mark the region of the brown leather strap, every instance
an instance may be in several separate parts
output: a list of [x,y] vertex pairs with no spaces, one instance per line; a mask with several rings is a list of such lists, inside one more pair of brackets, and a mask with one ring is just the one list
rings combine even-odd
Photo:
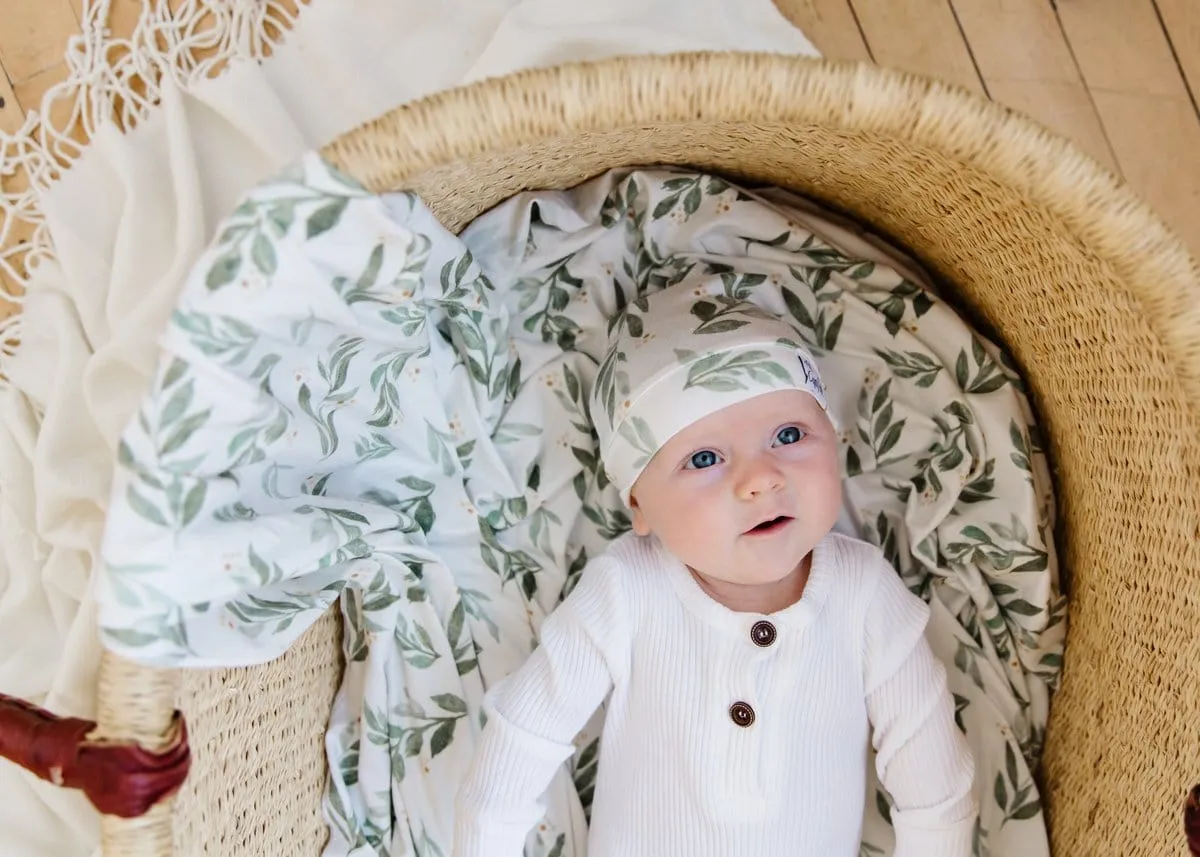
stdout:
[[1184,814],[1184,824],[1190,855],[1194,857],[1200,857],[1200,784],[1191,789],[1186,802]]
[[41,778],[60,786],[82,790],[101,813],[128,818],[142,815],[160,800],[177,790],[186,777],[191,762],[185,724],[180,714],[176,714],[176,733],[170,746],[160,753],[153,753],[133,743],[90,741],[86,737],[96,728],[93,722],[76,718],[59,718],[22,700],[0,694],[0,757],[8,758]]

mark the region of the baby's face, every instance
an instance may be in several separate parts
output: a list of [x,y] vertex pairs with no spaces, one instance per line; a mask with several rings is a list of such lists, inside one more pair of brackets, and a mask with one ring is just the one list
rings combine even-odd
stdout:
[[813,397],[796,389],[767,393],[710,414],[677,434],[659,450],[634,485],[631,499],[633,528],[639,535],[655,534],[671,552],[692,569],[708,577],[742,585],[773,583],[789,575],[836,523],[841,503],[840,471],[834,427]]

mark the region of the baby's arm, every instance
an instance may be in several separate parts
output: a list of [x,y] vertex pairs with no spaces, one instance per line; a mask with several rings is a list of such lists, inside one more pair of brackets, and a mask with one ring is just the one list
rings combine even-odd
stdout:
[[880,779],[895,801],[892,820],[896,835],[895,857],[970,857],[978,808],[973,789],[974,764],[965,741],[954,720],[954,702],[947,688],[945,668],[934,656],[923,634],[930,608],[908,591],[891,567],[881,569],[881,580],[867,615],[865,658],[868,706]]
[[519,670],[502,682],[485,699],[486,724],[470,770],[458,794],[453,857],[520,857],[528,832],[544,813],[541,798],[559,768],[574,752],[573,739],[606,697],[628,649],[628,640],[619,601],[619,571],[603,556],[587,566],[576,589],[543,623],[538,647]]

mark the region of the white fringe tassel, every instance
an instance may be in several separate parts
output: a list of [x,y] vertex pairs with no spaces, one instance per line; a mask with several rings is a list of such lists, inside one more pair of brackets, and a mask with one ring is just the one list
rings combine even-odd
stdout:
[[[40,193],[57,181],[82,154],[97,128],[109,122],[125,132],[136,126],[158,103],[162,80],[168,76],[185,91],[197,82],[219,75],[233,58],[263,59],[288,34],[305,0],[182,0],[173,11],[166,0],[147,0],[131,36],[115,39],[107,26],[113,0],[85,0],[81,33],[70,38],[65,57],[69,77],[45,92],[39,109],[28,111],[23,126],[14,134],[0,133],[0,252],[0,271],[9,283],[17,283],[15,292],[0,279],[0,298],[20,306],[22,294],[41,266],[54,261],[56,253],[39,204]],[[0,321],[0,386],[5,385],[4,364],[19,346],[20,313]]]

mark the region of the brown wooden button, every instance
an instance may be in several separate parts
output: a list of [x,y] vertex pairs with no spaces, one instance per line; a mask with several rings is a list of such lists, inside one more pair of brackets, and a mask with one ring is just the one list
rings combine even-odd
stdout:
[[774,643],[777,637],[777,632],[775,626],[769,621],[761,620],[754,623],[749,634],[754,644],[760,647],[769,647]]
[[752,725],[755,719],[755,714],[753,709],[749,704],[739,701],[732,704],[729,710],[730,717],[734,724],[742,728],[746,728]]

